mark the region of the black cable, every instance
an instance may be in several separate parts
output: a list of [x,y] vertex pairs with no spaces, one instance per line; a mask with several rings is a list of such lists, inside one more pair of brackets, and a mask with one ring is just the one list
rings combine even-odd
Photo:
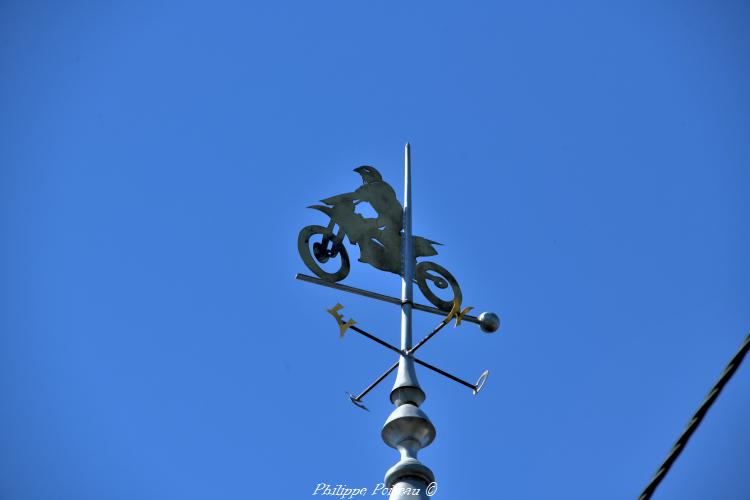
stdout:
[[739,350],[729,362],[719,379],[691,419],[687,426],[672,448],[667,457],[650,482],[639,496],[639,500],[646,500],[650,499],[655,490],[666,475],[675,461],[683,450],[689,440],[724,387],[728,382],[736,371],[745,356],[750,349],[750,333],[745,339]]

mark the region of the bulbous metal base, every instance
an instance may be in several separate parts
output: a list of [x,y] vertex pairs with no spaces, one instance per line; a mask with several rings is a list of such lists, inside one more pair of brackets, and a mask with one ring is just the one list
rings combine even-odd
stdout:
[[431,443],[436,435],[435,427],[424,412],[413,404],[403,404],[394,410],[388,418],[381,432],[381,436],[384,442],[393,448],[399,449],[404,457],[416,458],[417,452]]
[[402,458],[386,472],[384,483],[387,488],[393,488],[390,499],[409,498],[428,498],[424,496],[414,497],[407,493],[399,493],[403,490],[413,489],[420,489],[420,496],[435,478],[432,471],[417,459],[417,454],[419,450],[431,444],[436,435],[435,427],[424,412],[413,404],[405,403],[395,409],[388,418],[381,432],[381,436],[385,443],[399,451]]
[[431,483],[435,481],[434,473],[425,465],[416,459],[406,459],[398,462],[387,471],[384,479],[384,483],[387,488],[392,488],[398,482],[407,478],[414,478],[426,483],[417,487],[425,488]]

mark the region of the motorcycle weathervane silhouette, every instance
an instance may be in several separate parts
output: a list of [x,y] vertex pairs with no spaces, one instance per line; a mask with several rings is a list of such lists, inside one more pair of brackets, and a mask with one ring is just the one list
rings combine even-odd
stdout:
[[[350,270],[350,259],[343,240],[348,237],[350,244],[359,246],[360,256],[358,260],[381,270],[402,276],[401,249],[403,222],[403,208],[391,186],[383,181],[381,174],[373,166],[361,166],[353,170],[361,176],[363,184],[353,192],[341,194],[320,201],[326,205],[314,205],[309,207],[325,213],[330,219],[328,226],[310,225],[303,228],[298,235],[298,250],[303,261],[314,274],[326,281],[337,282],[346,278]],[[440,265],[429,261],[421,261],[414,268],[414,281],[427,299],[436,307],[449,312],[456,301],[459,305],[462,300],[460,288],[454,276]],[[418,236],[413,236],[414,258],[435,256],[439,252],[433,247],[440,243]],[[367,218],[356,212],[356,206],[361,203],[369,203],[377,214],[376,218]],[[430,284],[441,290],[451,289],[452,296],[445,300],[432,291]]]

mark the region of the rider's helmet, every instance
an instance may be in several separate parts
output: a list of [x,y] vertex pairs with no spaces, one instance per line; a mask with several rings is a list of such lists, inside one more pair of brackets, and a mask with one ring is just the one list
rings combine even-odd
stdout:
[[362,178],[364,184],[366,184],[374,182],[378,182],[382,181],[382,176],[373,166],[364,165],[356,168],[354,171],[360,174]]

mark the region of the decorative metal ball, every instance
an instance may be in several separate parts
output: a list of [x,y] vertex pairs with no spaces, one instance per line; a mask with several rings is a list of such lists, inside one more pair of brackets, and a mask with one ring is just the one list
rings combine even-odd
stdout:
[[491,312],[482,312],[478,317],[480,328],[484,333],[492,333],[498,330],[500,323],[500,319],[495,313]]

